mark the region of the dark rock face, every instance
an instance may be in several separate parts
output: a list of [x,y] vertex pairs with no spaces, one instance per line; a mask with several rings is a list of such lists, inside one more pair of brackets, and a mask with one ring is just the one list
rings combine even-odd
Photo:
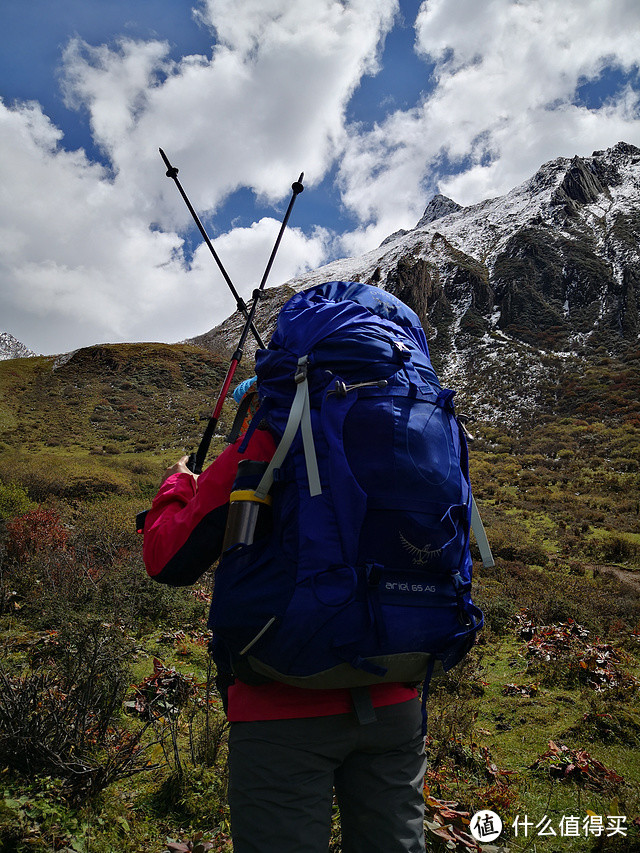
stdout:
[[560,186],[555,192],[552,198],[552,204],[564,205],[568,213],[573,213],[575,209],[575,203],[582,205],[594,202],[605,190],[606,185],[601,181],[596,169],[591,168],[589,164],[581,158],[575,157]]
[[[432,276],[430,266],[425,260],[408,257],[400,260],[396,268],[386,279],[385,288],[415,311],[427,331],[430,327],[428,308],[443,297],[442,288]],[[378,283],[372,279],[372,283]]]
[[[453,342],[453,335],[459,331],[466,335],[475,336],[484,334],[488,328],[486,314],[490,312],[494,303],[495,295],[489,281],[489,273],[485,266],[451,246],[441,234],[435,233],[432,243],[438,245],[439,252],[446,255],[447,259],[436,265],[411,256],[401,259],[394,270],[387,276],[383,286],[412,308],[419,316],[429,339],[432,354],[436,359],[445,357]],[[454,328],[457,319],[458,328]]]
[[[513,236],[495,262],[493,277],[497,306],[501,311],[499,328],[533,345],[562,346],[570,334],[589,332],[602,313],[602,293],[615,293],[616,285],[611,266],[597,253],[593,239],[583,234],[570,239],[556,234],[547,226],[535,228],[523,228]],[[602,317],[605,324],[612,328],[617,324],[616,316],[620,307],[616,305]]]
[[462,206],[451,199],[441,194],[437,194],[431,200],[425,209],[423,215],[416,225],[416,229],[422,228],[431,223],[450,214],[455,213],[463,209]]
[[616,301],[617,315],[616,319],[619,332],[625,340],[634,340],[640,332],[640,258],[638,258],[638,247],[640,247],[640,211],[618,215],[615,219],[608,242],[607,251],[614,257],[616,249],[628,258],[622,272],[622,279]]
[[574,157],[560,185],[552,196],[551,203],[556,205],[563,206],[569,215],[575,215],[578,206],[593,203],[603,194],[608,195],[608,189],[621,185],[622,177],[617,164],[621,159],[630,160],[640,157],[640,149],[621,141],[608,152],[595,151],[590,159]]

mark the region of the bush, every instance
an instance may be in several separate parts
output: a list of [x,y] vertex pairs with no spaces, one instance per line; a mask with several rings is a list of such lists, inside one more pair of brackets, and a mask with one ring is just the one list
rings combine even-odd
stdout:
[[494,556],[500,557],[510,561],[521,561],[527,564],[545,566],[548,562],[548,556],[541,544],[532,537],[526,527],[507,520],[501,520],[493,524],[488,532],[489,539]]
[[93,607],[95,612],[116,615],[129,628],[135,631],[138,636],[142,636],[163,622],[169,622],[173,628],[188,627],[204,627],[207,603],[195,599],[189,588],[177,588],[157,583],[147,576],[140,555],[114,568],[103,576],[94,591]]
[[640,544],[623,534],[606,531],[599,531],[598,535],[593,537],[589,542],[586,550],[591,558],[603,562],[618,563],[633,562],[637,560],[640,555]]
[[30,557],[42,552],[49,552],[65,549],[68,539],[68,532],[64,527],[56,509],[39,507],[23,514],[7,524],[8,535],[6,547],[9,559],[19,564],[23,563]]
[[61,780],[64,795],[74,802],[82,802],[94,796],[115,781],[132,775],[148,768],[140,743],[145,726],[134,732],[117,725],[124,694],[129,684],[129,660],[134,648],[117,627],[94,621],[67,625],[53,642],[35,652],[28,670],[20,676],[12,675],[5,667],[0,667],[0,765],[28,779],[49,775]]
[[5,484],[0,481],[0,519],[9,520],[15,517],[23,514],[34,508],[34,504],[30,499],[25,489],[16,484],[12,483]]
[[474,600],[478,607],[483,611],[485,620],[485,629],[498,636],[503,636],[508,633],[511,627],[511,622],[518,610],[517,604],[512,598],[506,597],[500,586],[494,582],[487,581],[481,578],[475,584]]

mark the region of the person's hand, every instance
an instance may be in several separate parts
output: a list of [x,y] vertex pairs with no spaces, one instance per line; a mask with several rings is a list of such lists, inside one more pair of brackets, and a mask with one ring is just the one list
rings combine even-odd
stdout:
[[162,480],[163,482],[169,477],[177,473],[185,473],[191,475],[197,480],[197,475],[190,471],[187,465],[189,459],[189,455],[185,455],[176,463],[165,470]]

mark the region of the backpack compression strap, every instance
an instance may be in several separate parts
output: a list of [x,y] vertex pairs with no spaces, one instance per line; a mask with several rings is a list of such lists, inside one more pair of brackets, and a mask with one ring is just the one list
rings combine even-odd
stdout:
[[289,414],[286,426],[281,440],[272,459],[255,491],[255,497],[260,498],[265,498],[273,482],[275,470],[279,468],[287,454],[300,426],[302,436],[310,495],[315,496],[321,494],[322,490],[316,456],[311,423],[309,394],[307,377],[308,365],[308,355],[299,358],[298,365],[294,378],[297,385],[296,392]]

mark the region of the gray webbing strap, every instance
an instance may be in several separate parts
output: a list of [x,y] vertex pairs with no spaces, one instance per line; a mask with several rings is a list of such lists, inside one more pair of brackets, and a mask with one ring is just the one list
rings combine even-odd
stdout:
[[480,553],[484,568],[492,568],[495,564],[484,526],[480,517],[475,498],[472,497],[471,518],[471,525]]
[[316,496],[322,492],[312,431],[307,374],[307,368],[308,356],[304,355],[298,361],[298,369],[295,375],[297,388],[283,435],[274,455],[255,491],[256,498],[265,498],[273,482],[273,472],[281,466],[300,426],[302,435],[310,496]]

